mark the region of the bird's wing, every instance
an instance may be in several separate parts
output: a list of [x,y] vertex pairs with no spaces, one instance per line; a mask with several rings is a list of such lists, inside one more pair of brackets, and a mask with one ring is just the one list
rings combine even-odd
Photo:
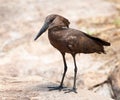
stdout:
[[74,33],[71,32],[70,35],[69,33],[66,39],[67,45],[70,50],[74,52],[75,51],[81,53],[91,53],[97,51],[101,51],[103,49],[102,44],[97,43],[94,39],[95,38],[93,38],[89,36],[88,36],[80,31],[73,31]]
[[66,37],[67,47],[72,51],[81,51],[82,52],[86,50],[86,49],[92,47],[90,46],[94,44],[93,41],[86,36],[82,34],[73,34],[75,33],[68,35],[67,39]]

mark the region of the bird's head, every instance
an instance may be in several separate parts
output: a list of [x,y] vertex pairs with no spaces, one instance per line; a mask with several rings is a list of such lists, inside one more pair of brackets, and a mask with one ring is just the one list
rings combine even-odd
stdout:
[[40,37],[42,34],[43,33],[48,29],[51,29],[55,27],[67,27],[68,28],[70,23],[67,19],[59,15],[53,14],[49,15],[48,15],[45,20],[44,24],[37,35],[34,40],[37,40],[39,36]]

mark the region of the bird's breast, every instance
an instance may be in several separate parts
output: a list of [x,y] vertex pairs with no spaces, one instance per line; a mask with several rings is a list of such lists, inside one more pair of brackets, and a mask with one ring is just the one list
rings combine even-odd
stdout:
[[63,52],[69,52],[69,50],[66,45],[65,36],[66,32],[65,34],[64,31],[60,30],[58,31],[48,31],[48,36],[49,40],[53,47],[54,47],[60,51]]

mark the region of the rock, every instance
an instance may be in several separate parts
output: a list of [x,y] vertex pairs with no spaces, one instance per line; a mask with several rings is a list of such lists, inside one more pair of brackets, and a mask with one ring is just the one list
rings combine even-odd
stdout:
[[120,63],[118,67],[117,65],[116,67],[112,73],[111,74],[110,79],[112,88],[114,95],[115,100],[120,100]]

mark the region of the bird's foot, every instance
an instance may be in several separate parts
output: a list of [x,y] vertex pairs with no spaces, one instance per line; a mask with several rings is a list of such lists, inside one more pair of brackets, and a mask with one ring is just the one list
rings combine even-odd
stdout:
[[72,92],[77,93],[77,89],[75,88],[71,88],[73,89],[70,89],[64,93],[68,93]]
[[57,87],[48,87],[49,89],[49,91],[57,90],[61,91],[64,87],[65,88],[67,87],[59,86]]

